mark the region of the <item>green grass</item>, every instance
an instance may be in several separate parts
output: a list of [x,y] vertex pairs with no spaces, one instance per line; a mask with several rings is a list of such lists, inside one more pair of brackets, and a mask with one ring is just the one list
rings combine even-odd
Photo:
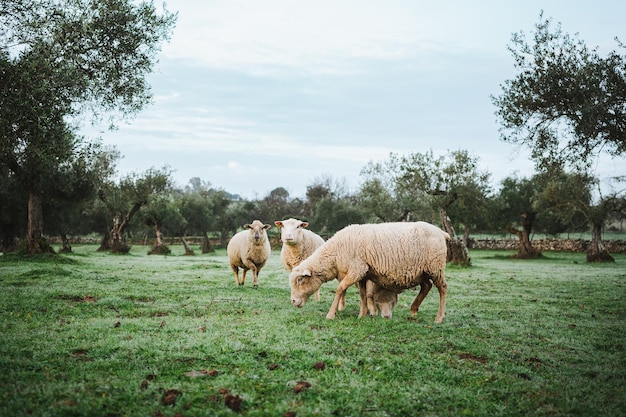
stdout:
[[[210,255],[182,256],[183,248],[174,246],[171,256],[147,256],[147,247],[135,246],[126,257],[97,253],[94,245],[76,245],[73,254],[24,260],[8,256],[0,257],[0,416],[282,416],[291,411],[298,416],[527,416],[625,416],[626,401],[626,255],[615,255],[616,264],[585,264],[585,254],[545,253],[545,259],[526,261],[508,259],[506,252],[472,251],[472,268],[447,268],[449,291],[446,320],[440,325],[433,325],[439,298],[434,288],[414,320],[408,311],[416,291],[402,293],[392,319],[358,318],[358,294],[350,288],[346,308],[335,320],[324,319],[333,297],[334,284],[324,284],[321,302],[310,301],[302,310],[290,306],[287,279],[276,250],[260,274],[258,290],[253,288],[251,276],[244,287],[236,287],[224,249]],[[224,390],[242,400],[238,411],[231,410],[225,403]],[[294,389],[303,380],[311,385],[297,394]],[[313,367],[323,361],[324,369]]]

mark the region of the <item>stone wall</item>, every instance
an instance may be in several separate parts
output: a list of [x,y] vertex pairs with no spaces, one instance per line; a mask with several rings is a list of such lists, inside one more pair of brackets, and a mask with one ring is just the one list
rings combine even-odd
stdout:
[[[590,240],[578,239],[532,239],[533,247],[541,251],[588,252],[591,244]],[[470,238],[469,245],[469,249],[512,250],[518,250],[519,246],[518,238],[480,239]],[[611,253],[626,253],[626,240],[603,240],[604,247]],[[100,243],[100,239],[92,238],[70,237],[70,244],[81,243]],[[274,249],[279,249],[281,246],[280,235],[270,237],[271,244]],[[185,237],[190,245],[202,245],[202,237]],[[133,244],[146,244],[151,245],[154,239],[138,239],[129,242]],[[167,238],[166,243],[170,245],[175,244],[180,244],[180,238]],[[57,236],[48,237],[48,241],[53,244],[61,244],[60,240]],[[210,238],[211,244],[216,247],[220,247],[220,239],[216,238]]]
[[[532,241],[533,247],[541,251],[556,251],[579,252],[588,252],[592,241],[580,239],[537,239]],[[519,239],[470,239],[469,246],[470,249],[512,250],[517,250],[519,247]],[[626,240],[603,240],[604,247],[611,253],[626,253]]]

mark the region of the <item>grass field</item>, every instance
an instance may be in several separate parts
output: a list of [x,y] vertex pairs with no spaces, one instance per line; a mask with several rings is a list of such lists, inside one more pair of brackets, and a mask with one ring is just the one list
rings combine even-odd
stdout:
[[545,253],[546,259],[523,261],[508,260],[504,252],[472,251],[472,268],[447,268],[449,291],[446,320],[440,325],[433,325],[439,298],[434,288],[415,318],[410,318],[409,307],[416,291],[403,292],[391,320],[374,317],[358,319],[358,293],[350,288],[346,308],[334,321],[324,318],[333,298],[333,284],[324,284],[320,303],[310,300],[302,310],[290,306],[287,278],[276,250],[260,276],[258,290],[252,287],[251,276],[244,287],[235,286],[224,249],[208,255],[182,256],[183,249],[173,245],[173,256],[147,256],[147,247],[135,246],[126,257],[97,253],[94,245],[75,246],[73,254],[25,260],[0,255],[0,416],[462,416],[625,416],[626,405],[626,255],[615,255],[616,264],[586,264],[584,253]]

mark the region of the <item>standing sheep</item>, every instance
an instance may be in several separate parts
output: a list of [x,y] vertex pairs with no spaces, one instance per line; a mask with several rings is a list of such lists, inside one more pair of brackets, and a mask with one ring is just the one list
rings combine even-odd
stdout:
[[367,300],[364,279],[370,280],[387,291],[398,293],[421,284],[420,292],[411,305],[411,312],[414,316],[418,311],[421,303],[433,284],[437,287],[440,295],[439,307],[435,323],[441,323],[445,315],[445,303],[447,288],[445,273],[448,234],[435,226],[424,222],[394,223],[352,225],[341,230],[292,271],[290,276],[291,302],[295,307],[303,307],[310,295],[324,283],[336,278],[340,279],[335,298],[327,315],[329,319],[335,318],[339,301],[349,286],[358,283],[361,296],[361,316],[367,312]]
[[[311,231],[306,229],[310,223],[291,218],[290,219],[279,221],[275,221],[275,225],[281,229],[281,239],[282,243],[281,256],[284,268],[289,272],[307,258],[320,246],[324,243],[324,239],[318,235]],[[318,288],[315,295],[315,300],[318,301],[320,296]]]
[[[271,253],[271,247],[266,232],[271,226],[270,224],[264,224],[258,220],[254,220],[251,224],[246,224],[243,226],[245,230],[239,232],[234,235],[229,242],[227,248],[227,253],[229,257],[230,266],[234,274],[237,285],[244,286],[247,271],[252,269],[254,281],[254,287],[258,287],[258,273],[265,264]],[[239,279],[239,268],[243,268],[243,275],[241,281]]]

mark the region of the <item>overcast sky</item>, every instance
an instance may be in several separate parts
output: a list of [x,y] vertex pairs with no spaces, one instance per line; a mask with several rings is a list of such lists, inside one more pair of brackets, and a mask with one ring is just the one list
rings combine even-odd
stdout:
[[[437,156],[451,150],[466,149],[479,158],[480,169],[491,172],[494,184],[511,174],[531,175],[534,169],[525,152],[500,141],[490,95],[500,95],[502,82],[515,76],[512,57],[507,50],[513,32],[532,33],[542,11],[570,35],[577,34],[589,47],[599,46],[602,56],[616,48],[615,36],[626,42],[626,1],[543,0],[506,1],[328,0],[307,1],[169,0],[166,7],[180,14],[171,41],[163,47],[155,73],[149,78],[156,102],[114,132],[102,132],[103,143],[116,146],[125,157],[117,164],[121,174],[169,165],[178,186],[185,186],[192,177],[199,177],[216,187],[249,198],[261,198],[277,187],[285,187],[292,197],[302,197],[316,178],[327,176],[344,181],[353,191],[361,184],[360,171],[370,161],[386,160],[390,152],[400,153],[434,151]],[[599,175],[626,175],[626,159],[605,159],[597,166]]]

